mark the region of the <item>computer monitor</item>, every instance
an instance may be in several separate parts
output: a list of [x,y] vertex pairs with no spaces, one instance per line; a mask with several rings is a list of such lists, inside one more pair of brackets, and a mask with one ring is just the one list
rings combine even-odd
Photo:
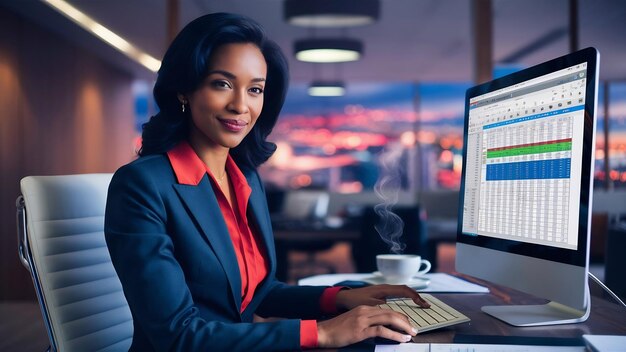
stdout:
[[467,90],[465,104],[463,167],[459,201],[456,261],[457,271],[526,292],[548,300],[549,304],[515,306],[509,305],[482,307],[484,312],[515,326],[532,326],[581,322],[587,319],[590,309],[588,282],[588,269],[596,115],[599,54],[595,48],[587,48],[471,88]]

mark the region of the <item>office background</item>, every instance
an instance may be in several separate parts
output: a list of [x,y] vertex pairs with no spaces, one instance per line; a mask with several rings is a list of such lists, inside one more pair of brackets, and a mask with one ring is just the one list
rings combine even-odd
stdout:
[[[310,30],[285,23],[281,0],[252,0],[106,1],[71,0],[67,1],[157,59],[161,57],[168,43],[168,28],[177,29],[201,14],[220,11],[243,13],[259,21],[289,57],[293,85],[273,138],[280,147],[276,157],[261,169],[269,187],[283,190],[312,189],[329,191],[346,205],[374,197],[371,190],[378,176],[377,155],[386,148],[401,148],[403,171],[401,186],[407,204],[421,202],[420,195],[447,190],[458,190],[461,163],[463,98],[467,86],[565,54],[573,47],[596,46],[602,54],[595,179],[598,194],[624,192],[626,182],[626,47],[624,43],[626,3],[616,0],[598,1],[428,0],[380,0],[380,15],[376,23],[359,27]],[[157,110],[149,95],[155,74],[76,25],[43,2],[1,0],[0,5],[0,249],[0,300],[34,300],[34,292],[28,275],[17,259],[16,240],[15,200],[19,193],[19,179],[29,175],[111,172],[134,158],[141,123]],[[364,45],[363,59],[351,63],[317,64],[299,62],[293,55],[294,40],[310,37],[358,38]],[[305,93],[311,81],[337,79],[345,82],[346,96],[311,98]],[[606,209],[615,208],[614,199],[598,203]]]

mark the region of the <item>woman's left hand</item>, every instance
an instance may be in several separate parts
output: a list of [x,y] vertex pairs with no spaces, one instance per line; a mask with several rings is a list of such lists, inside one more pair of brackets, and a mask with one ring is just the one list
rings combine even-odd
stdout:
[[386,303],[386,297],[403,297],[410,298],[417,304],[428,309],[429,305],[414,289],[404,285],[390,285],[384,284],[382,285],[378,285],[355,289],[342,290],[337,293],[336,298],[336,305],[339,310],[348,310],[361,305],[366,305],[373,306]]

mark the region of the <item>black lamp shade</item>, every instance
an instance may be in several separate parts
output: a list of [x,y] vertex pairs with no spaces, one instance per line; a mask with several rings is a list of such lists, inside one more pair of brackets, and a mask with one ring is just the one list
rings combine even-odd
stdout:
[[363,52],[363,45],[361,41],[353,39],[341,38],[317,38],[315,39],[305,39],[296,41],[294,45],[294,53],[297,59],[301,61],[312,62],[319,62],[323,63],[356,61],[360,58]]
[[313,81],[308,89],[308,94],[312,96],[343,96],[345,93],[345,86],[343,82],[339,81]]
[[291,24],[295,25],[311,27],[343,27],[363,25],[373,23],[379,18],[380,10],[380,5],[379,0],[285,0],[284,5],[284,14],[285,20]]

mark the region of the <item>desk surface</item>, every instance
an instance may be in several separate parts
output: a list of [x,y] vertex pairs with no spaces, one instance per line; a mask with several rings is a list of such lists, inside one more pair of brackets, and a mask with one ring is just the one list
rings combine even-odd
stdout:
[[511,326],[482,312],[480,308],[486,305],[521,304],[541,304],[547,302],[512,289],[494,285],[483,281],[463,277],[479,284],[489,287],[491,292],[487,294],[434,294],[440,299],[466,315],[472,320],[468,323],[461,324],[451,327],[417,335],[414,342],[441,342],[448,343],[453,342],[456,335],[490,336],[516,336],[539,337],[580,338],[584,334],[626,335],[626,309],[604,298],[592,295],[591,308],[591,313],[589,318],[586,322],[575,324],[555,325],[539,327],[517,327]]
[[[461,275],[458,275],[468,280],[490,288],[490,293],[482,294],[442,294],[432,293],[436,297],[458,310],[470,318],[470,322],[419,334],[412,340],[417,343],[449,343],[458,342],[459,338],[467,339],[469,337],[473,343],[490,343],[486,341],[492,337],[505,337],[505,342],[498,343],[506,343],[506,337],[549,338],[582,338],[582,334],[609,335],[626,335],[626,308],[619,305],[613,301],[599,296],[599,292],[592,291],[591,313],[589,319],[583,323],[537,327],[513,327],[482,312],[480,308],[486,305],[521,304],[541,304],[547,302],[518,291]],[[374,351],[373,341],[367,341],[347,349],[353,351]]]
[[[620,306],[613,302],[595,295],[592,286],[592,311],[589,319],[583,323],[542,327],[513,327],[487,315],[479,309],[484,305],[507,304],[539,304],[543,302],[517,291],[477,280],[469,279],[479,284],[489,286],[491,292],[487,294],[433,294],[438,298],[462,312],[470,318],[470,322],[417,335],[414,341],[424,343],[449,343],[454,341],[455,337],[462,335],[471,335],[480,340],[480,336],[505,336],[540,337],[579,338],[584,334],[626,335],[626,308]],[[39,308],[36,302],[1,302],[0,309],[0,350],[43,350],[47,345],[47,336],[42,322]],[[357,346],[352,346],[347,350],[373,350],[373,344],[364,343]]]

